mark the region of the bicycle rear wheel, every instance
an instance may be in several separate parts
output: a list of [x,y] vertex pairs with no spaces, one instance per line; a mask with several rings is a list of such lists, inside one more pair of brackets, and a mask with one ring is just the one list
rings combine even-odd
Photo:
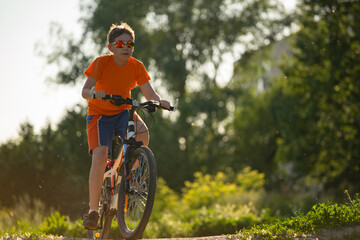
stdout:
[[129,166],[130,172],[128,178],[131,187],[127,193],[125,189],[125,180],[123,176],[120,187],[118,205],[118,225],[122,237],[128,240],[139,239],[143,233],[149,220],[153,206],[155,196],[156,182],[156,165],[154,156],[150,149],[145,146],[138,147],[129,153]]
[[113,219],[117,212],[110,209],[111,197],[111,186],[110,179],[108,178],[107,177],[104,181],[100,197],[99,206],[99,211],[100,217],[99,221],[98,228],[97,230],[87,230],[87,237],[90,239],[109,239],[112,219]]

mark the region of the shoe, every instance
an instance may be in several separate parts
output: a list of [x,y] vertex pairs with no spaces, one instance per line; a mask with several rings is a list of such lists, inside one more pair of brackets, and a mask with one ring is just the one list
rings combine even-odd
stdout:
[[96,230],[97,228],[99,216],[97,212],[96,211],[92,211],[91,213],[85,215],[83,223],[83,226],[87,229],[92,230]]

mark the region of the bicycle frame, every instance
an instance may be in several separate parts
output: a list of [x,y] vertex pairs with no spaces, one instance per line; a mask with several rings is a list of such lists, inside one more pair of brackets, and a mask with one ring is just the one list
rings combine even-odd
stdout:
[[[133,116],[135,112],[135,108],[133,106],[130,110],[130,114],[129,118],[127,122],[127,134],[126,139],[123,143],[122,148],[112,167],[109,167],[110,169],[104,173],[104,181],[107,177],[111,179],[111,188],[112,192],[110,209],[117,209],[117,203],[118,197],[117,195],[118,193],[114,191],[116,185],[120,183],[122,178],[120,171],[122,164],[124,164],[124,172],[123,176],[126,178],[129,171],[127,163],[129,148],[136,147],[143,145],[143,143],[135,140],[135,122]],[[115,149],[114,144],[117,144],[113,140],[112,151],[112,156],[116,153],[114,151]]]

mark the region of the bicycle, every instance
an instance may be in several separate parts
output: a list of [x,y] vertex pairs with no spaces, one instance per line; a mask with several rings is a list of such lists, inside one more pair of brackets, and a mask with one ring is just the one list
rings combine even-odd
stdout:
[[[131,106],[127,127],[127,135],[124,141],[118,136],[114,136],[112,147],[112,155],[108,160],[104,175],[104,179],[99,204],[99,220],[97,230],[87,230],[88,238],[93,239],[99,238],[104,239],[109,239],[112,220],[117,217],[120,234],[125,239],[131,240],[140,238],[143,233],[150,218],[155,196],[157,172],[155,159],[151,150],[140,142],[135,140],[134,112],[138,109],[143,109],[151,114],[158,108],[170,111],[176,111],[179,100],[176,100],[176,104],[168,109],[153,101],[139,102],[129,98],[125,99],[118,95],[107,95],[102,100],[110,100],[112,104],[119,106],[123,104],[127,104]],[[116,146],[120,146],[120,150],[116,152]]]

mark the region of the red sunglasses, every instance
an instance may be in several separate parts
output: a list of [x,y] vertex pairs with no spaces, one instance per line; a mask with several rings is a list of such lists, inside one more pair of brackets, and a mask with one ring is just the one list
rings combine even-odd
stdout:
[[125,45],[130,48],[133,48],[135,43],[132,41],[123,42],[119,41],[120,42],[115,42],[110,44],[110,45],[114,45],[114,47],[119,48],[124,48],[125,46]]

